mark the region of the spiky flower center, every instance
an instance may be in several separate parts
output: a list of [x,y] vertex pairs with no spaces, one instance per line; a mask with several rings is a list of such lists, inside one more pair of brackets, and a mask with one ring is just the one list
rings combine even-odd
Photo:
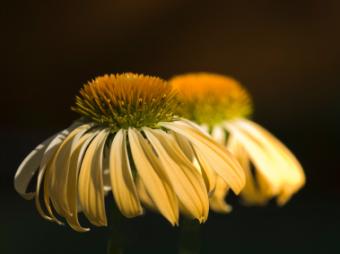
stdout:
[[214,125],[230,119],[241,117],[248,117],[252,112],[252,103],[249,93],[235,80],[225,76],[207,73],[193,73],[184,75],[177,76],[170,80],[170,83],[174,89],[178,91],[179,97],[183,104],[179,109],[180,111],[178,114],[190,119],[200,124]]
[[165,81],[157,77],[147,76],[130,73],[118,74],[105,75],[97,78],[84,85],[76,99],[75,106],[71,109],[90,119],[98,124],[107,126],[115,130],[131,127],[140,128],[144,126],[155,128],[160,121],[172,121],[178,104],[174,91],[171,88]]

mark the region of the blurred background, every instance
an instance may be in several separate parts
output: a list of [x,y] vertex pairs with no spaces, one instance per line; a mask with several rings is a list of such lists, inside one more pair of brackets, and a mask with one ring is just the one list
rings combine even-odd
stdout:
[[[2,201],[0,231],[0,253],[105,253],[111,229],[95,229],[85,234],[79,234],[66,227],[61,227],[40,218],[33,204],[22,199],[13,191],[13,176],[21,160],[42,140],[65,127],[78,116],[70,110],[75,94],[84,83],[98,75],[128,71],[161,76],[166,79],[174,75],[194,71],[207,71],[230,75],[237,79],[247,87],[253,96],[256,106],[254,119],[272,132],[291,148],[303,164],[307,177],[307,185],[282,209],[271,203],[268,207],[252,208],[243,207],[231,196],[235,211],[229,215],[224,216],[211,213],[208,222],[202,226],[200,245],[203,253],[340,253],[340,170],[339,136],[340,121],[340,1],[206,1],[113,1],[10,1],[1,3],[1,84],[0,103],[2,110],[0,129],[1,151],[0,197]],[[176,253],[179,229],[173,228],[161,217],[148,213],[142,218],[126,221],[124,229],[128,234],[128,253]]]

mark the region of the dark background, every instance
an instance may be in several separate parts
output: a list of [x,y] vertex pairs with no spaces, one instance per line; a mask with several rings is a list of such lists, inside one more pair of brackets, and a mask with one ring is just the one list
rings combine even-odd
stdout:
[[[13,1],[1,3],[1,83],[0,97],[1,115],[0,136],[1,140],[0,211],[0,253],[105,253],[110,229],[95,229],[85,234],[76,233],[67,227],[59,227],[40,218],[32,203],[20,198],[13,190],[13,177],[20,162],[32,148],[47,137],[68,125],[77,115],[69,110],[75,95],[83,83],[100,74],[131,71],[169,78],[173,75],[193,71],[208,71],[231,75],[242,82],[253,95],[256,107],[255,120],[273,132],[291,148],[303,164],[307,177],[307,185],[283,209],[272,205],[262,208],[244,208],[234,200],[234,212],[226,217],[212,213],[208,221],[202,228],[201,243],[202,253],[340,253],[340,188],[339,184],[340,76],[340,1],[211,1],[207,2],[189,1],[114,1]],[[124,222],[124,230],[128,235],[129,253],[176,253],[179,229],[174,229],[159,216],[149,213],[144,217]]]

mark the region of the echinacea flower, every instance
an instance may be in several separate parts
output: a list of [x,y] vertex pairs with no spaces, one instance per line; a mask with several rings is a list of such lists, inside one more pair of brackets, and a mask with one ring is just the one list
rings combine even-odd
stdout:
[[[129,218],[141,215],[145,206],[149,206],[161,213],[171,224],[177,225],[180,212],[203,223],[207,219],[209,210],[208,193],[206,183],[211,182],[214,174],[222,178],[235,193],[239,193],[245,184],[245,175],[239,164],[224,147],[216,142],[189,121],[176,116],[178,101],[172,88],[164,80],[154,77],[127,73],[99,77],[85,85],[81,90],[73,110],[79,113],[82,117],[69,127],[46,140],[34,149],[24,160],[19,167],[15,176],[15,189],[26,199],[35,198],[36,208],[44,218],[62,224],[61,217],[65,219],[72,228],[78,231],[85,231],[89,230],[79,224],[78,213],[82,212],[93,225],[100,226],[107,226],[107,220],[104,201],[106,193],[111,191],[118,208],[123,215]],[[200,167],[196,167],[186,155],[186,146],[190,146],[199,157]],[[35,175],[37,177],[35,192],[28,192],[27,187]]]
[[[279,205],[285,204],[295,192],[299,190],[305,183],[305,176],[302,167],[293,154],[276,138],[261,126],[248,119],[252,112],[252,101],[247,91],[235,80],[225,76],[207,73],[193,73],[177,76],[170,80],[170,84],[177,90],[183,105],[180,109],[181,115],[197,123],[207,130],[218,142],[226,146],[238,159],[246,174],[246,185],[240,195],[244,202],[248,204],[264,204],[275,196]],[[222,212],[229,212],[230,208],[224,199],[229,189],[228,183],[217,180],[215,192],[210,199],[211,209]]]

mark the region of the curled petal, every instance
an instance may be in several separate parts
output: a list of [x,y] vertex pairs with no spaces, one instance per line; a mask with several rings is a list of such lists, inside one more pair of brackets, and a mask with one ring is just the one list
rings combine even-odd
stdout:
[[65,130],[54,137],[51,142],[47,145],[40,163],[39,170],[37,178],[36,190],[35,199],[35,204],[38,211],[42,217],[48,220],[52,220],[61,223],[54,217],[52,213],[49,213],[52,215],[47,215],[43,209],[40,203],[40,193],[46,170],[49,165],[50,164],[55,153],[69,132]]
[[[35,193],[26,191],[29,184],[32,178],[38,169],[44,156],[46,153],[47,148],[52,141],[58,139],[64,139],[72,130],[76,128],[78,124],[73,124],[71,126],[47,139],[37,146],[33,151],[29,153],[19,166],[16,172],[14,179],[14,186],[17,192],[24,198],[29,200],[34,197]],[[53,146],[56,146],[55,141]],[[51,150],[51,145],[50,148]]]

